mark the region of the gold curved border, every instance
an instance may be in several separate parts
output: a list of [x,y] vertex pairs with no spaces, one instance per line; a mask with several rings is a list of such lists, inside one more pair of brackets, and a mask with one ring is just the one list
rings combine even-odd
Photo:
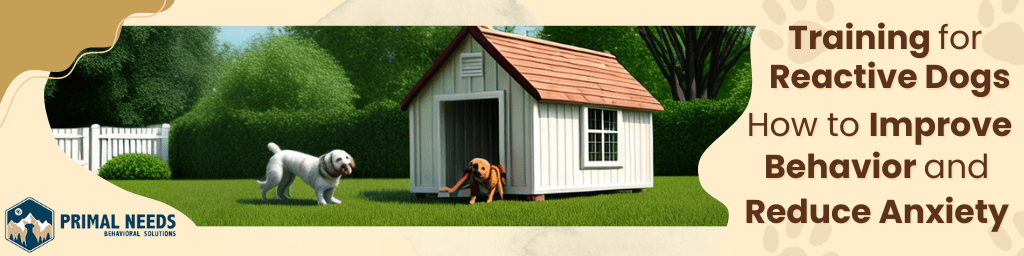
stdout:
[[[10,101],[4,113],[2,120],[0,120],[0,129],[5,124],[11,108],[18,93],[24,85],[29,81],[36,78],[59,79],[65,78],[72,74],[75,68],[82,57],[92,54],[99,54],[106,53],[112,50],[120,36],[121,29],[125,21],[134,18],[147,18],[152,17],[166,10],[173,2],[173,0],[162,0],[162,4],[158,11],[145,16],[138,16],[130,15],[120,20],[116,28],[113,41],[109,47],[103,51],[83,53],[76,58],[71,67],[65,75],[60,77],[38,76],[29,77],[20,83],[13,93]],[[0,99],[4,98],[7,88],[5,88],[4,92],[0,92]]]

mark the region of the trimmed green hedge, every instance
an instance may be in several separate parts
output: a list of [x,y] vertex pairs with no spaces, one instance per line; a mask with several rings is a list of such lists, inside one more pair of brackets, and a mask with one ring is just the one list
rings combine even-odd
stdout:
[[[366,109],[327,117],[315,112],[290,112],[278,111],[258,114],[250,112],[219,116],[203,122],[182,118],[172,124],[170,147],[170,162],[176,178],[263,178],[267,161],[272,154],[266,147],[267,142],[275,142],[283,148],[318,155],[334,149],[347,150],[358,162],[353,177],[396,178],[408,177],[408,115],[398,109],[397,102],[385,101],[368,105]],[[738,97],[724,100],[696,100],[689,102],[662,101],[665,112],[654,112],[654,175],[696,175],[699,161],[706,148],[741,117],[747,105],[748,97]]]
[[733,96],[727,99],[717,100],[699,99],[688,102],[681,102],[668,100],[662,102],[665,112],[653,112],[654,166],[654,175],[698,175],[698,163],[705,150],[742,116],[748,104],[751,87],[747,85],[733,88],[731,92]]
[[155,156],[144,154],[132,153],[134,154],[125,154],[119,155],[106,162],[99,170],[99,176],[105,179],[110,180],[145,179],[170,179],[172,175],[168,164]]
[[[398,109],[397,102],[385,101],[368,105],[365,109],[343,114],[327,116],[314,112],[295,112],[275,111],[263,113],[245,112],[219,116],[203,121],[181,118],[172,124],[170,147],[170,162],[176,178],[204,179],[223,178],[260,178],[264,176],[267,161],[272,154],[266,147],[267,142],[275,142],[284,149],[291,149],[317,156],[334,149],[346,150],[357,160],[357,167],[352,177],[395,178],[409,177],[408,115]],[[696,100],[689,102],[662,101],[665,112],[654,112],[654,175],[697,175],[698,164],[703,152],[743,114],[748,101],[747,96],[722,100]]]
[[282,111],[258,112],[244,111],[202,119],[180,118],[173,123],[170,138],[170,162],[176,178],[195,179],[239,178],[263,178],[267,162],[272,154],[267,148],[268,142],[274,142],[284,149],[294,150],[317,156],[335,149],[345,150],[356,159],[357,165],[352,177],[408,177],[408,114],[399,110],[397,102],[385,101],[368,105],[365,109],[346,113],[327,114],[314,111]]

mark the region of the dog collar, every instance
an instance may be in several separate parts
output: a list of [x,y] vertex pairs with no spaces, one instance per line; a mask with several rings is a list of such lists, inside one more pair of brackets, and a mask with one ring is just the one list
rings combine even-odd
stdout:
[[328,154],[324,154],[319,157],[320,161],[320,174],[326,178],[337,178],[341,176],[343,171],[339,170],[333,170],[335,169],[330,167],[332,167],[332,165],[328,165],[328,163],[326,159],[327,155]]

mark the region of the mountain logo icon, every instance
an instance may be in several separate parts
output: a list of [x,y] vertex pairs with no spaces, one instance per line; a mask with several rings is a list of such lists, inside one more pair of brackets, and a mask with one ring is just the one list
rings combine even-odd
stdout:
[[30,253],[54,239],[54,228],[52,224],[54,219],[54,211],[33,198],[29,197],[6,210],[5,229],[5,238],[12,243]]

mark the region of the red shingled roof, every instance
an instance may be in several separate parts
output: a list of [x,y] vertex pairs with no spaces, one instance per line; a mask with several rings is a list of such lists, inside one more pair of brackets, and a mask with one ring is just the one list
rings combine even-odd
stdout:
[[613,55],[582,48],[524,36],[502,32],[483,27],[472,26],[463,28],[418,82],[401,103],[401,110],[407,110],[412,100],[440,68],[467,34],[471,35],[519,84],[537,100],[566,102],[656,111],[663,111],[661,104],[619,64]]

